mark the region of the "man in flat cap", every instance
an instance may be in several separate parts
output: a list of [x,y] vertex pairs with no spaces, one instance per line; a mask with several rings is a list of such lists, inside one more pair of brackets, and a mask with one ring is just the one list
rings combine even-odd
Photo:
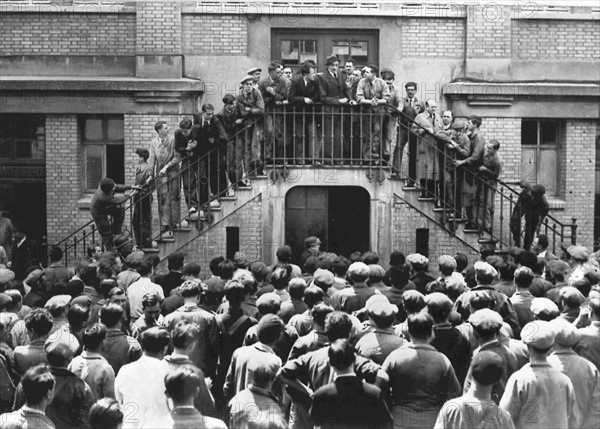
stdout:
[[529,289],[533,280],[534,275],[531,269],[527,267],[520,267],[515,270],[514,277],[514,283],[516,287],[516,291],[510,299],[510,300],[514,307],[521,328],[530,322],[534,320],[533,314],[531,311],[531,303],[534,298]]
[[308,236],[304,241],[304,247],[305,249],[302,254],[300,260],[300,265],[303,266],[308,258],[312,256],[318,257],[321,253],[320,249],[321,241],[318,237],[314,236]]
[[557,305],[551,300],[547,298],[534,298],[531,303],[530,309],[531,309],[534,319],[535,320],[551,321],[555,319],[560,315],[560,311]]
[[590,300],[589,305],[588,313],[591,320],[591,325],[580,329],[581,339],[575,348],[575,349],[579,355],[589,360],[600,370],[600,298],[594,298]]
[[236,99],[237,115],[239,119],[235,122],[244,132],[237,133],[237,138],[235,143],[236,151],[236,158],[241,158],[243,165],[243,171],[248,174],[257,169],[262,170],[262,155],[261,140],[263,137],[263,125],[259,119],[265,114],[265,104],[261,93],[253,77],[246,75],[240,81],[241,87]]
[[[510,349],[500,341],[499,336],[500,330],[503,324],[501,316],[496,312],[490,309],[480,309],[472,314],[469,318],[469,322],[472,326],[479,345],[473,352],[473,359],[475,359],[480,352],[487,351],[495,353],[502,359],[505,370],[501,377],[493,384],[492,393],[492,400],[498,404],[504,392],[506,384],[510,375],[518,369],[518,364],[517,359]],[[464,386],[463,393],[467,393],[472,383],[472,368],[470,368],[465,381]]]
[[324,121],[323,133],[324,139],[324,154],[325,163],[330,164],[334,163],[341,164],[341,157],[344,152],[342,146],[346,144],[341,140],[342,130],[342,118],[340,114],[343,105],[348,104],[351,98],[350,90],[345,83],[342,72],[338,70],[339,66],[339,58],[335,55],[331,55],[326,58],[326,71],[319,75],[317,80],[320,100],[324,105],[323,112],[325,116]]
[[547,357],[550,365],[569,377],[573,384],[577,400],[576,405],[580,419],[580,428],[600,428],[600,373],[592,362],[576,354],[573,348],[581,339],[581,333],[573,324],[559,318],[551,322],[555,331],[555,342],[552,353]]
[[247,75],[251,76],[254,80],[257,86],[260,80],[262,69],[258,67],[252,67],[247,71]]
[[500,403],[501,408],[510,413],[516,428],[573,428],[578,427],[579,417],[573,385],[571,381],[567,376],[551,366],[546,357],[554,345],[555,333],[551,322],[533,321],[523,327],[523,341],[528,347],[531,362],[510,376]]
[[395,332],[392,325],[398,312],[398,307],[390,303],[384,295],[373,295],[367,302],[366,308],[370,322],[375,328],[370,332],[361,337],[356,346],[358,353],[372,360],[377,364],[381,365],[392,351],[400,347],[405,342]]
[[512,213],[510,221],[510,227],[515,245],[521,247],[521,218],[525,217],[525,233],[523,246],[527,251],[533,242],[535,234],[539,234],[542,223],[549,211],[549,204],[545,196],[546,191],[544,186],[540,184],[531,185],[526,182],[521,182],[520,185],[523,189],[519,196]]
[[493,386],[502,376],[504,372],[504,361],[496,354],[489,351],[482,351],[475,356],[471,364],[472,383],[470,388],[459,398],[452,399],[444,404],[438,416],[434,429],[444,429],[448,428],[459,429],[468,429],[476,427],[482,422],[487,422],[490,426],[507,429],[515,428],[509,413],[499,408],[496,404],[492,403],[491,395]]
[[426,293],[426,288],[427,284],[428,284],[436,279],[428,273],[428,269],[429,259],[423,255],[418,253],[409,254],[406,258],[406,262],[410,264],[412,268],[412,274],[410,279],[415,285],[418,291],[424,294]]
[[572,286],[568,286],[559,290],[559,307],[562,311],[560,317],[572,324],[579,315],[581,306],[585,301],[585,296],[576,288]]

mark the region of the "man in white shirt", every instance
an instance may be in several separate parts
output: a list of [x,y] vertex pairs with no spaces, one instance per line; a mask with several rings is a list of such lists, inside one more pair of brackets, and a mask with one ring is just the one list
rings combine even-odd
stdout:
[[161,286],[151,281],[151,277],[153,270],[152,262],[145,260],[140,262],[137,268],[137,272],[141,275],[140,279],[130,285],[127,291],[130,307],[131,320],[136,321],[143,313],[143,307],[142,303],[144,295],[148,293],[154,293],[158,295],[162,301],[164,298],[164,293]]

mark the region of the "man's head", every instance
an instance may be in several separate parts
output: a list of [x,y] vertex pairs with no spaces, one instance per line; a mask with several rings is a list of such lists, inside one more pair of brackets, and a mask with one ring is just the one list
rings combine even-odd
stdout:
[[482,123],[482,118],[476,115],[472,115],[468,117],[468,120],[467,125],[468,131],[472,131],[476,129],[481,128],[480,127]]
[[136,162],[137,164],[141,164],[146,163],[149,157],[149,150],[144,148],[137,148],[134,153],[137,155]]
[[443,124],[447,126],[451,124],[452,123],[453,115],[451,111],[447,110],[446,110],[442,112],[442,120]]
[[87,306],[75,303],[71,305],[68,311],[67,318],[69,324],[72,329],[77,330],[81,329],[86,326],[89,318],[90,310]]
[[183,268],[185,256],[183,252],[177,251],[172,253],[168,256],[168,269],[171,271],[179,271]]
[[486,154],[491,155],[495,154],[500,148],[500,144],[498,140],[488,140],[490,141],[486,141],[485,148]]
[[225,285],[224,292],[225,290],[225,296],[231,308],[239,308],[245,296],[245,290],[244,286],[240,281],[236,280],[229,280]]
[[535,238],[534,239],[532,246],[534,250],[538,252],[542,252],[546,250],[548,248],[549,244],[548,236],[544,234],[541,234]]
[[433,326],[434,322],[432,317],[428,314],[423,312],[418,312],[420,313],[410,314],[407,319],[409,332],[413,339],[417,339],[423,341],[427,341],[431,339],[433,335]]
[[90,409],[89,418],[91,429],[97,429],[118,428],[122,426],[124,415],[117,401],[112,398],[107,397],[98,400]]
[[222,100],[225,111],[229,113],[233,113],[235,110],[235,96],[231,94],[226,94],[223,98]]
[[411,99],[415,97],[417,89],[417,84],[414,82],[409,82],[405,84],[405,90],[408,98],[412,98]]
[[534,276],[533,272],[530,268],[526,267],[520,267],[515,270],[514,275],[514,283],[517,287],[527,289],[531,286]]
[[362,69],[362,77],[366,79],[367,81],[372,82],[378,75],[379,72],[378,67],[372,64],[369,64]]
[[35,336],[35,338],[38,338],[46,336],[52,328],[53,324],[53,319],[51,315],[47,309],[36,308],[31,311],[24,319],[26,327],[31,336]]
[[158,319],[160,315],[161,309],[161,301],[159,296],[155,293],[148,293],[143,296],[142,301],[142,306],[144,317],[148,324],[153,325]]
[[279,64],[275,62],[273,62],[269,64],[268,69],[268,73],[270,77],[273,81],[279,81],[280,76],[279,71]]
[[259,82],[262,70],[263,69],[256,67],[252,67],[254,68],[249,69],[247,73],[248,75],[252,77],[254,82],[258,83]]
[[301,68],[300,71],[303,77],[304,77],[310,81],[315,81],[316,71],[314,67],[308,63],[304,63]]
[[202,113],[202,120],[204,121],[208,121],[212,120],[214,113],[214,106],[211,104],[207,103],[202,105],[201,109]]
[[166,138],[168,134],[170,129],[168,125],[165,121],[158,121],[157,123],[156,121],[154,128],[157,133],[161,139],[162,139]]
[[242,91],[246,94],[247,94],[251,93],[254,87],[257,82],[252,76],[247,76],[243,78],[240,82],[242,86]]
[[339,60],[337,56],[335,55],[331,55],[326,58],[326,66],[329,72],[334,73],[332,72],[337,72],[339,65]]
[[199,373],[190,366],[180,366],[175,369],[167,373],[164,380],[166,396],[172,399],[175,406],[182,404],[194,403],[193,401],[199,393],[202,381]]
[[100,350],[103,343],[106,337],[107,329],[104,325],[100,323],[96,323],[86,328],[83,333],[82,337],[82,341],[84,346],[86,350],[94,352]]
[[471,314],[468,320],[473,327],[477,339],[482,343],[490,340],[496,338],[503,324],[502,316],[496,312],[487,308],[476,310],[473,314]]
[[390,69],[383,69],[381,72],[381,78],[390,86],[392,85],[395,79],[395,73]]
[[[100,182],[100,188],[104,194],[109,195],[111,195],[115,187],[115,183],[113,179],[109,178],[102,178]],[[16,242],[17,241],[17,237],[15,236],[14,238]]]
[[338,339],[331,344],[328,351],[329,362],[332,368],[337,372],[350,370],[353,368],[356,356],[356,351],[354,347],[347,339]]
[[22,386],[26,404],[33,409],[44,401],[49,402],[53,397],[55,381],[53,376],[48,367],[44,365],[38,365],[27,370],[21,379],[21,386]]
[[192,120],[188,118],[185,118],[180,121],[179,126],[180,132],[185,136],[186,136],[190,135],[193,125]]
[[53,318],[65,318],[69,307],[71,296],[66,294],[62,295],[57,295],[52,297],[45,303],[44,308],[49,311]]
[[362,262],[355,262],[350,265],[347,272],[350,280],[354,283],[363,283],[368,279],[369,275],[369,266]]
[[283,70],[283,76],[287,78],[289,80],[291,80],[293,75],[292,69],[289,67],[285,67]]
[[353,70],[354,72],[355,67],[354,60],[351,58],[349,58],[345,60],[344,65],[344,69],[347,75],[348,76],[352,75]]
[[271,345],[276,343],[285,329],[285,326],[280,318],[274,314],[265,314],[259,321],[257,328],[257,335],[260,342],[264,344]]
[[142,348],[146,354],[156,355],[160,355],[164,354],[170,342],[170,337],[168,332],[166,329],[158,327],[151,327],[142,333],[142,339],[141,344]]
[[122,319],[123,315],[123,308],[120,304],[110,303],[101,308],[99,313],[100,315],[100,322],[105,325],[109,329],[117,329]]
[[471,365],[471,373],[475,382],[485,386],[489,386],[494,384],[500,380],[504,371],[504,363],[500,355],[491,351],[484,350],[478,352],[473,358]]
[[54,246],[50,249],[49,254],[49,258],[51,263],[58,262],[62,259],[63,255],[63,253],[62,249],[58,246]]
[[349,339],[352,328],[352,322],[348,314],[344,313],[340,311],[335,311],[328,314],[325,319],[325,332],[330,342],[332,342],[338,339]]
[[177,351],[182,352],[187,355],[193,348],[199,338],[200,332],[198,325],[194,323],[190,323],[184,320],[178,323],[173,330],[171,334],[171,339],[174,347]]
[[437,102],[433,99],[428,99],[425,103],[425,107],[427,112],[432,115],[436,112],[437,108]]

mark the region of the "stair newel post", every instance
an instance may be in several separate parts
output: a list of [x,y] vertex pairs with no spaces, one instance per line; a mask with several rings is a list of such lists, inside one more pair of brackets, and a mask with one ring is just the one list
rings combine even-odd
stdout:
[[77,258],[77,249],[78,241],[76,236],[73,236],[73,259],[76,260]]
[[[512,214],[514,207],[514,197],[512,193],[509,196],[509,212],[508,210],[509,215],[509,219],[513,220],[512,219]],[[510,244],[513,237],[512,236],[512,232],[510,222],[509,223],[509,238],[508,242],[510,246]],[[520,220],[519,218],[519,222],[520,224]],[[517,243],[512,243],[515,244]]]
[[[552,226],[552,230],[553,234],[552,233],[553,247],[553,253],[557,252],[556,251],[556,242],[557,230],[557,226],[555,222]],[[561,224],[561,238],[563,235],[564,228]],[[546,229],[548,229],[547,220],[546,222]]]
[[572,218],[571,229],[571,243],[572,245],[576,245],[577,235],[577,227],[578,225],[576,223],[577,219],[574,217]]
[[66,241],[64,244],[64,249],[63,253],[64,255],[65,265],[68,266],[69,257],[68,252],[68,244]]
[[95,235],[96,231],[96,228],[95,223],[92,223],[92,243],[95,243],[96,241]]
[[[500,249],[502,249],[504,243],[502,239],[503,235],[504,225],[504,202],[505,198],[504,191],[504,187],[500,187],[500,203],[499,224],[499,237]],[[492,223],[493,221],[493,216],[492,218]]]
[[84,254],[84,256],[87,249],[87,233],[84,229],[83,234],[83,236],[82,241],[83,247],[82,249]]

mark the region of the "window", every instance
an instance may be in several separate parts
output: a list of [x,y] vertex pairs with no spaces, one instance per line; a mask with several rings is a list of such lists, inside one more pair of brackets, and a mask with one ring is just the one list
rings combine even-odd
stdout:
[[122,116],[95,116],[91,117],[81,117],[80,122],[81,141],[84,147],[84,164],[85,192],[93,192],[98,188],[100,180],[104,177],[110,177],[117,183],[124,183],[125,170],[124,165],[124,120]]
[[545,185],[547,196],[558,196],[560,191],[560,185],[559,181],[560,175],[560,133],[562,125],[560,121],[554,120],[523,120],[521,128],[521,179],[531,184],[540,184]]
[[301,64],[310,59],[316,62],[319,71],[325,71],[325,58],[333,53],[340,58],[340,67],[344,67],[344,60],[351,57],[355,60],[355,67],[360,68],[369,63],[378,63],[378,31],[363,31],[359,30],[345,31],[302,30],[274,29],[272,33],[272,61],[281,61],[284,66],[290,67],[297,73]]
[[0,116],[0,159],[8,161],[15,161],[38,160],[42,162],[45,160],[45,118],[37,115],[4,114]]

